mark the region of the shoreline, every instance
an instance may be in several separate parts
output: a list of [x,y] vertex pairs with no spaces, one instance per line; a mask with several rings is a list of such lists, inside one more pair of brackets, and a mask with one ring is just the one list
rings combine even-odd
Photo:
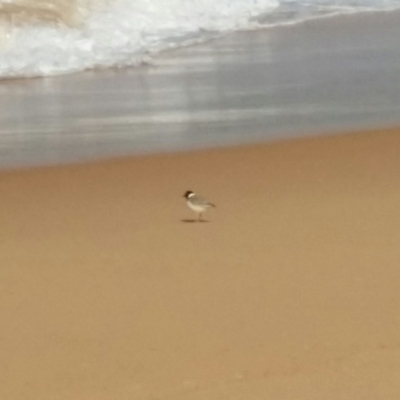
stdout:
[[[400,202],[400,128],[303,139],[206,151],[135,157],[77,165],[35,168],[0,172],[1,219],[0,250],[2,261],[0,285],[0,317],[3,322],[0,371],[3,380],[0,397],[16,400],[27,398],[54,399],[190,400],[305,398],[313,400],[396,398],[400,395],[400,383],[395,378],[400,370],[398,343],[400,295],[398,289]],[[194,216],[181,197],[187,189],[198,191],[218,206],[205,215],[208,223],[185,223]]]
[[0,168],[24,165],[64,163],[132,154],[165,152],[253,143],[319,133],[348,131],[399,125],[400,92],[394,83],[400,74],[400,12],[354,15],[323,20],[313,20],[302,24],[261,31],[235,33],[212,42],[173,51],[158,57],[154,66],[114,71],[93,72],[0,85]]
[[358,137],[367,135],[373,135],[379,132],[386,134],[392,134],[397,133],[400,129],[398,125],[389,126],[373,127],[369,129],[348,130],[338,131],[323,131],[319,133],[312,132],[308,135],[296,136],[289,135],[283,138],[277,138],[273,140],[245,143],[247,142],[234,144],[217,146],[155,152],[127,154],[81,160],[52,164],[42,164],[22,165],[11,167],[0,168],[0,177],[5,174],[37,172],[49,170],[55,170],[64,168],[68,169],[89,167],[104,166],[109,164],[133,162],[143,160],[154,160],[161,159],[165,157],[169,158],[182,157],[199,156],[216,153],[247,151],[253,149],[290,144],[291,145],[321,139],[333,140],[337,137]]

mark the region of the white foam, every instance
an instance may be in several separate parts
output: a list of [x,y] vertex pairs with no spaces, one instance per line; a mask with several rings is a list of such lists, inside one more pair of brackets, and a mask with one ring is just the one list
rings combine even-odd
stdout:
[[[312,18],[349,12],[396,9],[400,7],[400,0],[158,0],[114,0],[112,5],[105,6],[101,9],[91,9],[87,6],[81,13],[84,17],[83,23],[74,28],[58,25],[48,25],[0,26],[0,77],[30,77],[69,73],[91,68],[133,65],[149,60],[151,54],[169,48],[186,45],[235,30],[296,23]],[[15,0],[0,0],[0,5],[5,2],[11,2]]]
[[278,0],[190,0],[116,0],[113,5],[90,13],[80,28],[71,28],[64,26],[45,26],[41,25],[17,27],[9,26],[3,33],[3,41],[0,51],[0,76],[4,77],[60,74],[97,67],[133,65],[145,60],[148,54],[179,45],[187,44],[207,36],[207,32],[225,32],[245,27],[251,18],[274,9],[278,4]]

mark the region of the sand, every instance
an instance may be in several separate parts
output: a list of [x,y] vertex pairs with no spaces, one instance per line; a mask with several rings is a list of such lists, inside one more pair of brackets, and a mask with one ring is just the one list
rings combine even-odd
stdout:
[[[15,170],[0,172],[0,262],[0,399],[79,400],[163,400],[392,399],[400,398],[399,306],[400,258],[400,130],[393,129],[188,153],[145,156],[78,165]],[[186,222],[194,217],[181,196],[188,189],[200,192],[218,206],[206,214],[207,223]]]

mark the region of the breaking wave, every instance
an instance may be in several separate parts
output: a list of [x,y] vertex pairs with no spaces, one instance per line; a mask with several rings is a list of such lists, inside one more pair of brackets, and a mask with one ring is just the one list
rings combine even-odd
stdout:
[[333,14],[363,11],[388,10],[400,7],[400,0],[221,0],[42,0],[0,0],[0,78],[43,76],[68,73],[93,68],[118,67],[137,64],[148,60],[151,55],[163,50],[213,38],[225,33],[251,27],[273,26],[285,23],[295,23],[310,18]]

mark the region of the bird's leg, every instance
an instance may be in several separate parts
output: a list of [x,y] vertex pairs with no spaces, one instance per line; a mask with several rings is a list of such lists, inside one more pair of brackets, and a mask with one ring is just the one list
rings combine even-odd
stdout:
[[202,220],[202,213],[199,213],[198,218],[198,222],[201,222]]

